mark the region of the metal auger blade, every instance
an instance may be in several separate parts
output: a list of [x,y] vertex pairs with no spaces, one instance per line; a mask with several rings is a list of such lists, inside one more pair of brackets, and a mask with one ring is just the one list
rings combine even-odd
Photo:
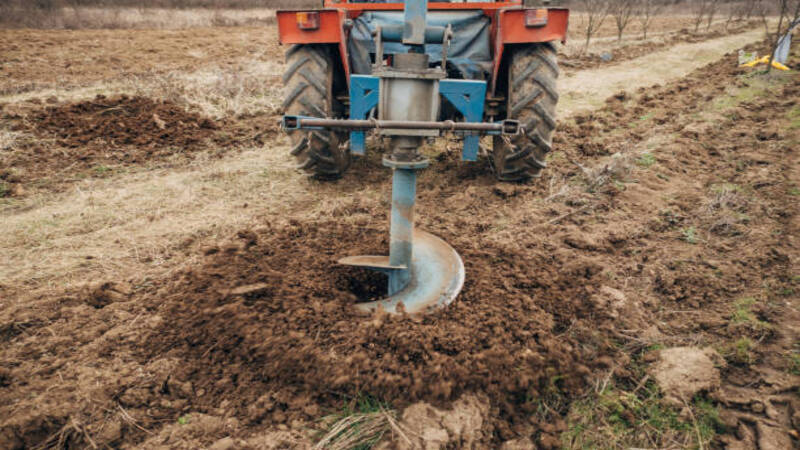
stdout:
[[340,264],[373,269],[389,274],[393,271],[409,270],[409,280],[406,286],[394,294],[382,300],[357,304],[356,307],[364,311],[372,311],[381,306],[389,313],[398,313],[397,306],[402,303],[406,312],[410,314],[427,312],[431,309],[448,305],[456,298],[463,286],[465,275],[464,265],[460,256],[451,246],[438,237],[424,231],[414,230],[413,235],[413,253],[410,268],[390,265],[388,256],[356,256],[339,259]]

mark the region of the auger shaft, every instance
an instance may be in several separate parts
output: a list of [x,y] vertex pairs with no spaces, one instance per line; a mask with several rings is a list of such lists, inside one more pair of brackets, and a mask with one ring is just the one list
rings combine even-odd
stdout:
[[[284,117],[284,124],[287,128],[324,127],[376,128],[380,124],[390,126],[376,130],[379,135],[389,139],[389,147],[382,164],[392,169],[392,200],[390,216],[390,247],[388,256],[367,255],[351,256],[339,260],[341,264],[377,270],[388,275],[388,297],[377,301],[357,304],[358,308],[368,311],[380,308],[391,313],[405,312],[410,314],[426,312],[433,308],[442,307],[452,302],[462,287],[464,280],[464,267],[461,258],[453,248],[437,237],[423,231],[415,231],[414,222],[417,171],[427,167],[430,163],[420,152],[424,139],[439,135],[440,127],[471,127],[464,130],[477,131],[516,132],[518,124],[512,122],[500,124],[481,124],[479,113],[470,123],[457,125],[453,122],[436,122],[440,111],[439,84],[446,75],[444,67],[429,68],[429,55],[424,54],[425,0],[415,0],[406,3],[406,24],[402,41],[409,46],[409,52],[393,55],[391,66],[384,65],[380,32],[376,33],[378,53],[373,73],[378,83],[368,82],[362,93],[366,96],[377,89],[378,95],[369,108],[359,106],[359,102],[367,99],[352,96],[358,90],[351,87],[351,111],[378,107],[378,120],[338,120],[298,117]],[[480,89],[472,91],[476,84],[466,84],[445,89],[446,93],[457,104],[463,107],[471,97],[482,104],[486,84],[477,85]],[[416,3],[416,8],[409,8],[410,3]],[[410,13],[413,20],[407,20]]]
[[[389,264],[396,266],[403,266],[410,268],[412,259],[413,249],[414,211],[416,191],[416,169],[393,169],[391,218],[390,223],[390,245]],[[388,289],[388,295],[393,295],[401,290],[408,284],[410,277],[410,269],[402,269],[389,272]]]

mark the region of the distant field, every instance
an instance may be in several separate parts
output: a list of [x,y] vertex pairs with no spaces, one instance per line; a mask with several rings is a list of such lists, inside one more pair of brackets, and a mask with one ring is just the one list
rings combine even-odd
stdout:
[[178,28],[220,26],[232,26],[274,22],[274,9],[303,7],[308,8],[321,6],[322,0],[300,0],[296,1],[280,0],[261,1],[243,0],[217,1],[168,0],[160,1],[119,1],[103,2],[83,1],[78,5],[68,0],[42,0],[38,2],[8,0],[0,3],[0,28],[82,29],[125,28]]

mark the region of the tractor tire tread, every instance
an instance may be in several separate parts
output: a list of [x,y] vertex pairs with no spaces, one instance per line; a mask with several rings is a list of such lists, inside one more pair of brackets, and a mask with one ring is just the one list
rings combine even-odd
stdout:
[[513,48],[508,67],[508,118],[520,121],[525,128],[525,132],[511,138],[494,137],[492,161],[498,180],[517,182],[538,177],[546,166],[545,155],[552,150],[552,134],[556,126],[555,109],[559,98],[556,83],[559,72],[556,56],[555,47],[552,43],[538,43]]
[[[283,104],[284,113],[288,115],[298,115],[318,117],[334,117],[341,111],[333,92],[333,56],[326,46],[318,45],[297,44],[290,47],[286,53],[287,68],[283,75],[286,95]],[[293,144],[290,153],[296,160],[296,167],[314,177],[326,179],[339,178],[348,168],[350,161],[349,150],[340,144],[346,135],[328,130],[295,130],[288,133]]]

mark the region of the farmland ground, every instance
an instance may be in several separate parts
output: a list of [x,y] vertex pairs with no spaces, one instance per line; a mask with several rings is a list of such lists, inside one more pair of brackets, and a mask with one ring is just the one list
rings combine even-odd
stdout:
[[[470,411],[474,433],[444,432],[453,445],[486,445],[530,437],[539,445],[673,447],[729,443],[747,446],[795,445],[800,422],[797,271],[800,118],[798,73],[761,75],[736,68],[735,50],[759,39],[757,31],[717,37],[614,65],[573,73],[564,79],[562,119],[546,176],[528,185],[497,185],[487,164],[462,165],[454,151],[441,152],[420,180],[419,225],[451,242],[465,260],[468,284],[452,307],[422,319],[356,316],[347,303],[378,289],[373,278],[334,265],[337,257],[385,249],[388,176],[374,155],[357,162],[347,177],[333,184],[310,181],[291,170],[284,139],[275,128],[282,64],[270,27],[166,31],[0,32],[13,57],[4,67],[0,147],[4,233],[0,239],[0,447],[68,444],[196,448],[232,436],[236,446],[267,447],[310,442],[321,417],[361,398],[399,410],[419,400]],[[660,349],[681,346],[710,347],[719,355],[720,385],[674,406],[664,402],[651,374]],[[110,53],[106,46],[136,41],[135,50]],[[63,70],[43,70],[55,56]],[[69,52],[54,51],[66,35]]]

